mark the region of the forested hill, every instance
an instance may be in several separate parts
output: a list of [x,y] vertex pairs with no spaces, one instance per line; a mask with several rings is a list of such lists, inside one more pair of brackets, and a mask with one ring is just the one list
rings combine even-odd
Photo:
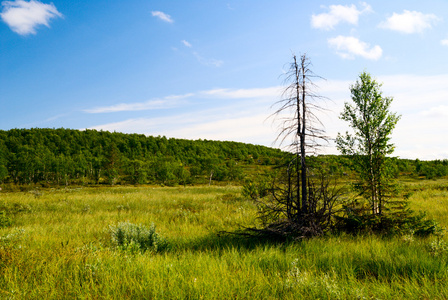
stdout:
[[228,141],[191,140],[156,137],[134,134],[113,133],[93,130],[47,129],[13,129],[6,131],[0,130],[0,183],[25,184],[43,184],[47,185],[62,184],[95,184],[104,183],[108,184],[123,183],[140,184],[149,183],[182,184],[208,182],[211,176],[213,180],[242,180],[244,166],[253,165],[272,165],[282,157],[282,151],[267,147]]
[[[148,136],[136,134],[113,133],[93,130],[49,129],[14,129],[6,131],[0,130],[0,184],[27,185],[39,184],[45,186],[79,184],[149,184],[154,183],[171,185],[178,184],[209,183],[210,177],[214,181],[242,181],[249,173],[253,173],[257,169],[263,171],[283,160],[285,153],[278,149],[261,146],[228,141],[190,140]],[[393,159],[394,176],[402,174],[430,178],[448,176],[448,160],[424,161],[415,160]],[[317,164],[327,163],[332,173],[342,174],[349,171],[348,163],[350,159],[339,156],[324,156],[313,159]]]

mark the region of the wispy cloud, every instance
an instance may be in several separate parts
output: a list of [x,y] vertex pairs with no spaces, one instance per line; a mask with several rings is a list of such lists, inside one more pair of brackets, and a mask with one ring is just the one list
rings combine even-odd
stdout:
[[433,28],[431,26],[442,19],[433,14],[424,14],[420,12],[404,10],[402,14],[395,13],[385,21],[379,24],[379,27],[382,28],[400,32],[405,34],[420,33],[427,29]]
[[[121,122],[111,123],[95,126],[88,129],[115,131],[127,133],[134,133],[142,127],[147,129],[138,133],[150,135],[163,135],[169,137],[192,139],[199,139],[222,140],[246,142],[257,144],[262,144],[267,139],[273,141],[275,136],[275,131],[270,125],[265,123],[266,114],[258,114],[244,115],[224,118],[219,116],[215,113],[211,114],[207,111],[201,111],[194,115],[185,114],[158,118],[143,118],[129,119]],[[212,117],[200,117],[202,116],[214,116]]]
[[329,5],[329,13],[323,13],[315,15],[313,14],[311,18],[311,26],[318,29],[329,30],[334,29],[335,26],[342,22],[348,23],[354,25],[358,25],[359,16],[364,13],[372,12],[371,6],[365,3],[362,3],[363,8],[359,11],[355,5]]
[[[181,43],[186,47],[191,49],[191,53],[196,59],[199,63],[206,66],[219,67],[223,65],[225,63],[221,60],[220,60],[212,58],[207,58],[195,51],[193,45],[189,42],[186,40],[181,40]],[[178,49],[174,47],[173,50],[178,50]]]
[[173,23],[174,21],[171,16],[160,11],[153,11],[151,12],[152,16],[156,17],[162,20],[163,21],[170,23]]
[[219,60],[212,58],[206,58],[199,54],[198,52],[194,51],[193,54],[199,62],[200,63],[206,66],[210,66],[219,67],[223,65],[225,63],[221,60]]
[[187,98],[192,96],[194,94],[187,94],[183,95],[177,95],[164,97],[163,99],[155,99],[143,102],[133,103],[122,103],[114,105],[92,108],[84,110],[84,112],[93,114],[100,113],[125,112],[123,111],[138,111],[160,109],[165,109],[170,108],[177,107],[183,104],[183,100]]
[[224,61],[212,58],[207,58],[199,54],[198,52],[194,51],[192,53],[200,64],[207,66],[217,67],[221,67],[224,63]]
[[[95,126],[91,129],[98,129],[131,133],[136,132],[153,135],[162,135],[179,138],[198,139],[229,140],[270,145],[275,138],[276,129],[266,120],[271,113],[270,106],[280,97],[279,87],[270,87],[266,88],[240,89],[217,89],[200,91],[191,94],[195,99],[226,100],[228,101],[206,101],[216,103],[211,107],[207,108],[202,106],[198,109],[193,109],[179,113],[179,110],[173,110],[173,114],[169,116],[150,118],[132,118],[118,122],[114,122]],[[173,98],[178,96],[168,96],[167,98]]]
[[372,60],[378,60],[382,55],[382,50],[380,46],[376,45],[371,48],[369,44],[361,41],[355,37],[347,36],[336,36],[338,37],[328,39],[328,44],[332,47],[336,49],[338,55],[345,59],[353,59],[357,56]]
[[264,88],[242,89],[216,89],[204,91],[200,93],[205,96],[212,97],[231,99],[244,98],[242,99],[253,98],[265,98],[267,97],[273,99],[281,95],[281,87],[270,87],[268,88]]
[[433,107],[422,112],[423,115],[432,119],[438,119],[441,121],[447,120],[448,118],[448,106],[446,105],[440,105],[436,107]]
[[[191,97],[215,100],[222,99],[228,101],[207,101],[218,104],[209,109],[203,106],[192,107],[187,111],[173,110],[172,114],[168,116],[151,118],[133,118],[90,127],[95,129],[131,133],[141,133],[151,135],[162,135],[179,138],[194,139],[228,140],[246,142],[271,146],[277,134],[276,123],[267,118],[275,110],[270,106],[281,97],[281,87],[272,87],[245,89],[218,89],[208,90],[192,93]],[[383,83],[382,90],[385,96],[392,96],[394,99],[391,110],[401,114],[402,118],[398,124],[393,134],[392,141],[396,146],[395,155],[405,158],[433,159],[448,158],[448,151],[445,146],[445,140],[440,138],[446,135],[448,128],[448,108],[446,104],[448,93],[446,86],[448,75],[425,76],[411,75],[390,75],[377,77],[377,81]],[[349,86],[355,82],[356,78],[352,81],[338,80],[316,81],[320,94],[333,100],[321,104],[329,111],[317,113],[319,118],[325,126],[328,136],[334,138],[338,132],[344,132],[349,129],[348,125],[338,118],[345,102],[350,100]],[[322,149],[327,153],[338,153],[332,142],[329,147]],[[179,96],[169,96],[162,99],[170,98]]]
[[192,44],[185,40],[180,41],[185,45],[183,46],[185,46],[189,48],[192,48]]
[[108,106],[90,108],[83,111],[91,114],[133,111],[139,111],[170,108],[179,107],[186,104],[185,99],[194,97],[198,99],[248,99],[252,98],[265,99],[274,99],[279,96],[281,92],[279,87],[271,87],[269,88],[239,89],[216,89],[201,91],[194,93],[190,93],[182,95],[171,95],[164,97],[161,99],[154,99],[142,102],[124,103]]
[[445,46],[448,46],[448,39],[443,39],[445,40],[441,40],[441,44]]
[[36,28],[40,25],[44,25],[50,28],[49,23],[51,19],[63,16],[52,3],[50,4],[45,4],[38,1],[30,0],[32,1],[15,0],[17,1],[3,1],[1,4],[3,9],[0,15],[2,19],[12,30],[20,35],[36,34]]

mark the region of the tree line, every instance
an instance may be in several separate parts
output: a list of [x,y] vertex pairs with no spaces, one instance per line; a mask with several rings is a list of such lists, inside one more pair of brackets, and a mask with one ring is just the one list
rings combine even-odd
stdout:
[[226,141],[192,140],[147,136],[139,134],[127,134],[94,130],[46,129],[33,129],[13,129],[6,131],[0,131],[0,183],[58,185],[83,184],[137,184],[158,183],[170,185],[177,184],[206,183],[211,180],[224,181],[242,181],[245,166],[258,164],[267,166],[277,164],[284,154],[281,150],[263,146]]
[[[103,131],[89,130],[82,131],[67,129],[13,129],[6,131],[0,130],[0,183],[8,183],[22,185],[31,184],[54,185],[87,184],[146,184],[151,183],[171,185],[182,184],[207,183],[211,180],[242,182],[249,176],[253,166],[266,166],[266,170],[284,161],[288,158],[288,153],[275,148],[234,142],[202,140],[190,140],[148,136],[136,134],[111,133]],[[402,175],[432,179],[448,176],[448,160],[425,161],[393,158],[389,158],[391,171],[394,177]],[[316,165],[325,165],[330,174],[340,177],[352,174],[350,166],[351,156],[335,155],[310,156],[310,163]]]

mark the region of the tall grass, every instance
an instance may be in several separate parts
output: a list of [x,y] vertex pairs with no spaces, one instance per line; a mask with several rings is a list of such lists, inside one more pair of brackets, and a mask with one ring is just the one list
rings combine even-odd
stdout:
[[[256,210],[254,204],[240,197],[240,187],[222,187],[205,186],[184,188],[130,187],[72,189],[58,189],[16,193],[0,193],[0,210],[12,220],[0,229],[0,299],[258,299],[434,299],[448,298],[448,249],[444,249],[445,237],[418,238],[411,235],[386,239],[375,236],[327,236],[298,243],[281,245],[217,234],[223,231],[230,231],[253,222]],[[114,247],[109,228],[122,222],[147,226],[155,224],[157,232],[168,241],[168,248],[162,251],[130,251],[126,248]],[[442,212],[448,210],[448,198],[445,190],[436,187],[440,182],[405,183],[412,193],[409,197],[414,209],[424,209],[444,226],[448,226],[448,218]]]

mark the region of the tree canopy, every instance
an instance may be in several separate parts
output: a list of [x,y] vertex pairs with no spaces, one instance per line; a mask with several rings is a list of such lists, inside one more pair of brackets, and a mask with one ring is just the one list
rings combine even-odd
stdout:
[[108,184],[123,183],[139,184],[146,183],[183,184],[199,182],[204,183],[213,171],[213,180],[241,180],[243,167],[251,164],[271,165],[283,156],[281,150],[263,146],[224,141],[190,140],[148,136],[136,134],[111,133],[103,131],[89,130],[82,131],[67,129],[14,129],[0,132],[0,182],[19,184],[93,184],[104,183]]

